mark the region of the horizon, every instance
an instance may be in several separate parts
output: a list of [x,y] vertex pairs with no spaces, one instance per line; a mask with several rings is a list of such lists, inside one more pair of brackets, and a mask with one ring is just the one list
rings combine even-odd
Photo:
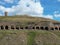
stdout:
[[0,16],[4,16],[4,12],[7,11],[8,12],[8,16],[21,15],[27,14],[29,16],[40,17],[49,18],[55,20],[60,21],[60,7],[59,9],[60,5],[60,0],[27,0],[29,1],[25,0],[0,0]]

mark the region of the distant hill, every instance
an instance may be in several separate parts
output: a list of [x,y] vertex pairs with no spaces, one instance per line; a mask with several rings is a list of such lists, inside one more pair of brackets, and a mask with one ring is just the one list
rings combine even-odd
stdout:
[[54,22],[58,22],[58,21],[46,18],[40,17],[35,17],[24,15],[20,15],[22,16],[0,16],[0,21],[9,21],[22,22],[22,23],[25,22],[23,23],[30,22],[37,22],[35,23],[42,21],[49,21]]
[[[50,31],[44,30],[32,30],[28,29],[30,30],[0,30],[0,45],[60,45],[60,31],[56,30],[54,31],[50,30],[52,31],[48,30]],[[12,22],[25,23],[25,24],[29,22],[35,23],[39,23],[41,21],[49,21],[55,23],[56,22],[60,23],[59,22],[51,19],[39,17],[34,17],[23,15],[25,16],[0,16],[0,22],[6,22],[4,21]],[[24,26],[24,25],[23,24],[23,26]]]

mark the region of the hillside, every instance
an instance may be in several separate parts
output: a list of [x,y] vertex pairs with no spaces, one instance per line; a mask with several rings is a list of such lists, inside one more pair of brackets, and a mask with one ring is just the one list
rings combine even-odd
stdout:
[[28,22],[36,22],[37,23],[41,21],[48,21],[55,22],[59,22],[51,19],[40,17],[35,17],[23,15],[24,16],[0,16],[0,21],[12,21],[25,23]]
[[60,31],[45,31],[41,30],[40,31],[38,30],[34,30],[36,31],[32,30],[34,31],[28,30],[3,30],[5,31],[1,30],[0,31],[0,45],[60,45]]
[[[56,31],[53,31],[51,30],[51,31],[46,31],[46,30],[30,30],[30,29],[29,30],[0,30],[0,45],[60,45],[60,31],[57,30]],[[7,21],[7,22],[18,22],[18,25],[19,23],[22,23],[22,24],[24,23],[25,24],[25,27],[28,23],[32,22],[32,23],[34,23],[34,24],[37,23],[37,24],[40,23],[40,21],[51,21],[51,22],[59,22],[51,19],[48,19],[48,18],[42,18],[42,17],[31,17],[31,16],[25,16],[25,15],[24,16],[0,16],[0,22],[6,22]],[[24,25],[23,26],[24,26]]]

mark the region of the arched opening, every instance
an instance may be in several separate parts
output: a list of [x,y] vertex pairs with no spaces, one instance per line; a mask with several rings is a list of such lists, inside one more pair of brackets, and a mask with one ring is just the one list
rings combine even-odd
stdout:
[[25,29],[28,29],[28,27],[25,27]]
[[20,27],[20,29],[23,29],[23,27]]
[[51,28],[51,30],[54,30],[54,28]]
[[50,28],[46,27],[45,26],[45,30],[48,30]]
[[36,29],[39,29],[39,27],[36,27]]
[[58,30],[58,27],[55,27],[55,30]]
[[60,26],[59,29],[60,31]]
[[14,26],[11,26],[11,29],[14,29]]
[[19,27],[16,27],[17,30],[19,30]]
[[4,26],[1,26],[1,30],[5,29],[4,28]]
[[41,30],[44,30],[44,27],[40,27]]
[[35,29],[35,27],[32,27],[32,29]]
[[8,26],[5,26],[5,29],[8,30]]

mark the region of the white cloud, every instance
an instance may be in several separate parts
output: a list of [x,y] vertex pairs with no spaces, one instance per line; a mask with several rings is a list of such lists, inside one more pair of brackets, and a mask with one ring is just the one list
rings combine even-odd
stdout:
[[[0,6],[0,11],[2,11],[4,13],[6,11],[10,14],[8,15],[12,14],[10,15],[17,15],[15,14],[19,15],[21,14],[24,15],[25,14],[33,16],[43,17],[53,19],[53,16],[52,15],[48,15],[44,16],[43,13],[43,9],[44,11],[43,7],[42,7],[40,2],[36,0],[21,0],[17,3],[19,4],[15,6],[13,6],[10,8],[5,8],[4,6]],[[10,2],[11,0],[5,0],[6,2]],[[13,2],[14,1],[12,1],[12,2]]]
[[[40,3],[40,2],[35,3],[34,1],[30,0],[26,1],[28,0],[22,0],[17,4],[20,4],[16,7],[20,7],[19,6],[21,7],[21,11],[27,14],[29,14],[36,13],[33,15],[38,14],[39,15],[43,13],[43,8]],[[26,6],[29,5],[29,7]]]
[[55,14],[54,16],[58,18],[59,16],[60,18],[60,14]]
[[53,16],[51,15],[43,15],[42,17],[46,18],[53,19]]
[[60,15],[59,11],[55,11],[54,14],[54,15],[56,18],[60,17]]
[[[4,12],[5,11],[9,12],[9,13],[13,12],[15,14],[29,14],[36,15],[36,13],[38,17],[39,16],[43,14],[43,8],[40,3],[41,2],[35,2],[32,0],[27,0],[29,1],[25,0],[21,0],[19,1],[17,6],[13,6],[10,8],[6,8],[2,6],[0,6],[2,8],[0,10]],[[10,2],[11,0],[5,0],[6,2]],[[29,5],[29,7],[26,6]],[[12,2],[13,2],[14,1],[12,1]]]

